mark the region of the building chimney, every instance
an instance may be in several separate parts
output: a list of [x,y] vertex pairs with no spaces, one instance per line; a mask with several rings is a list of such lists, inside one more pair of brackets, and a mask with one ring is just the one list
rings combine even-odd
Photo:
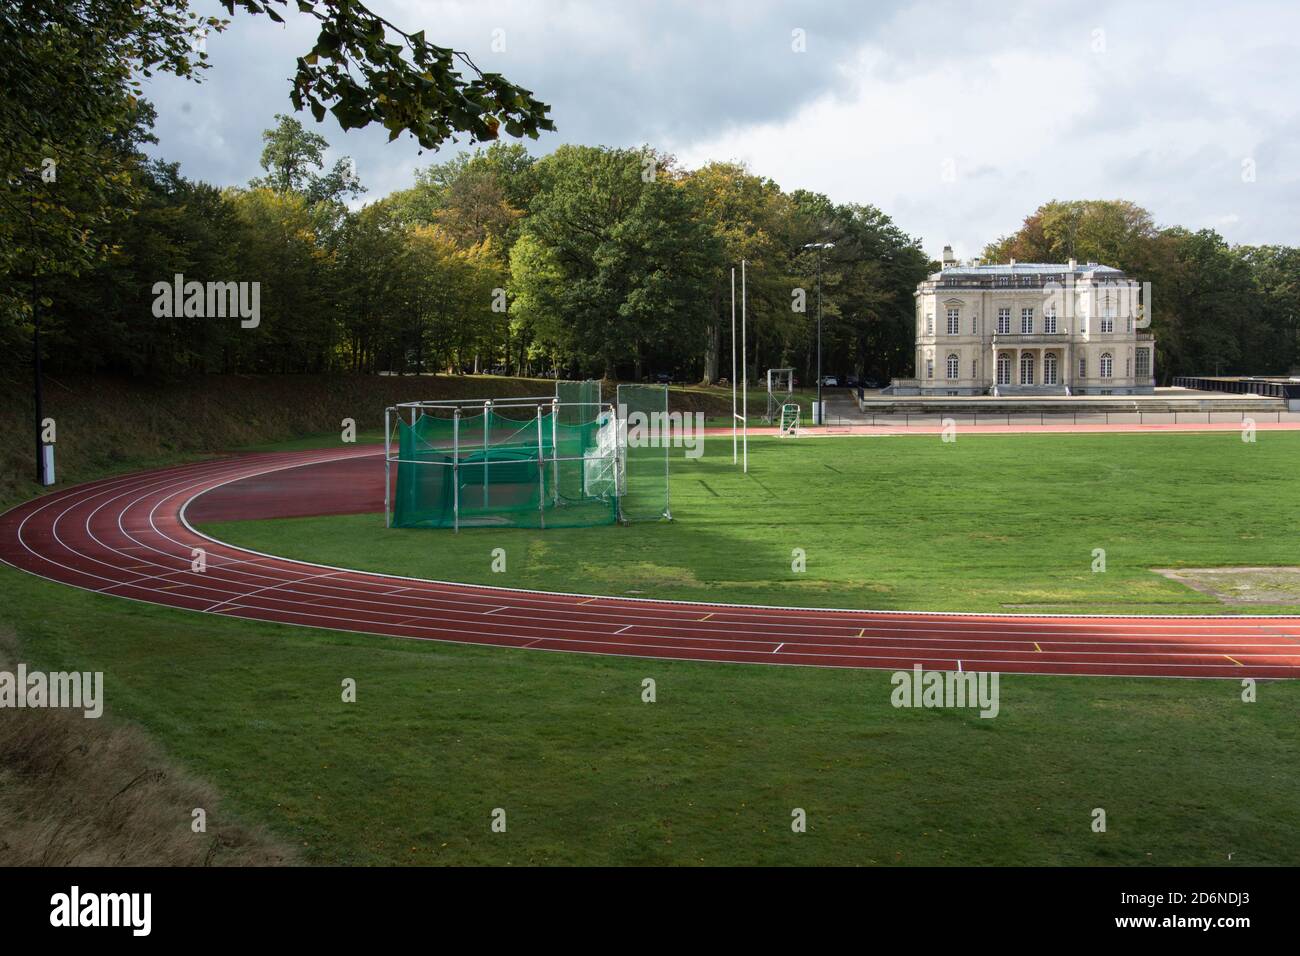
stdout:
[[942,267],[946,269],[956,265],[956,259],[950,244],[943,247],[942,260]]

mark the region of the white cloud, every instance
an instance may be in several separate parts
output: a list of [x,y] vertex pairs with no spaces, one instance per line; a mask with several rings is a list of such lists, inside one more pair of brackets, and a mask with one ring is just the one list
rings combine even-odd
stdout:
[[[483,69],[499,71],[551,104],[558,131],[529,146],[544,153],[563,142],[631,146],[646,142],[665,148],[690,166],[712,159],[741,159],[788,189],[805,188],[880,207],[936,254],[946,241],[969,256],[1051,198],[1127,198],[1148,207],[1160,223],[1219,228],[1233,242],[1297,242],[1300,202],[1300,5],[1276,0],[1237,3],[1231,8],[1167,3],[1025,3],[997,8],[954,0],[803,5],[745,0],[708,4],[677,0],[622,5],[579,0],[460,2],[373,0],[373,7],[396,23],[471,54]],[[165,78],[151,83],[148,94],[159,105],[159,156],[181,161],[184,174],[221,184],[242,183],[259,172],[260,134],[276,112],[289,112],[287,77],[315,35],[307,18],[288,16],[288,28],[237,12],[230,31],[207,42],[214,66],[201,86]],[[388,144],[382,130],[341,132],[331,118],[319,126],[303,120],[331,140],[331,158],[352,154],[372,199],[410,184],[415,169],[443,156],[422,153],[408,139]],[[807,29],[807,53],[790,51],[790,29]],[[506,53],[491,53],[492,29],[506,30]],[[1255,181],[1242,181],[1242,160],[1255,163]]]

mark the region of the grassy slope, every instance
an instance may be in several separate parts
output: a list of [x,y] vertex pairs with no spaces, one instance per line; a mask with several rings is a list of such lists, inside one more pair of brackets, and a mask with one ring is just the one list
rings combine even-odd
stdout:
[[[104,669],[110,707],[143,723],[175,757],[221,789],[225,803],[243,819],[263,822],[310,861],[325,863],[706,863],[901,864],[983,863],[1228,864],[1300,863],[1300,770],[1293,759],[1300,737],[1294,718],[1300,685],[1263,684],[1258,703],[1241,703],[1235,682],[1005,677],[999,717],[984,721],[971,712],[894,710],[887,673],[659,662],[450,646],[255,624],[140,605],[67,589],[0,567],[0,582],[29,656],[42,666]],[[358,703],[341,704],[338,687],[346,676],[358,681]],[[809,833],[789,832],[793,807],[808,810]],[[506,808],[508,833],[490,833],[490,813]],[[657,680],[658,703],[639,700],[644,677]],[[1108,833],[1089,829],[1095,807],[1107,810]]]
[[[673,458],[672,508],[676,522],[607,529],[467,530],[456,536],[429,530],[387,530],[376,515],[224,523],[205,527],[213,536],[264,551],[350,567],[508,586],[687,599],[824,606],[990,611],[1026,604],[1063,612],[1244,613],[1270,607],[1230,607],[1149,571],[1150,567],[1295,563],[1300,519],[1300,434],[1273,432],[1248,445],[1236,433],[1176,434],[965,436],[952,445],[931,437],[753,440],[748,477],[731,465],[729,441],[708,440],[703,459]],[[491,551],[506,548],[507,573],[491,573]],[[807,573],[790,570],[794,547],[807,552]],[[1095,548],[1106,549],[1107,572],[1091,572]],[[1297,614],[1295,606],[1271,609]]]

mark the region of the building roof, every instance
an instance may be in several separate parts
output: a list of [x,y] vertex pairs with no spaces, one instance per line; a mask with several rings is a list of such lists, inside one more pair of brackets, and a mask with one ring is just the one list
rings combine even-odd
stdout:
[[947,267],[942,270],[943,275],[969,275],[973,276],[1055,274],[1072,272],[1079,273],[1106,273],[1124,275],[1123,270],[1095,263],[1077,263],[1072,269],[1069,263],[1016,263],[1012,264],[982,264],[977,266],[963,265]]

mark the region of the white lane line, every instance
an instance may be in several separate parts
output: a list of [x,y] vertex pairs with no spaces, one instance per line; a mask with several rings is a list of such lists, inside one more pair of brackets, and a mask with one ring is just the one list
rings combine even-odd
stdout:
[[778,652],[785,646],[784,642],[780,643],[772,652],[774,654]]
[[300,579],[285,581],[280,584],[268,585],[264,587],[225,599],[212,605],[204,610],[211,612],[237,599],[242,600],[267,591],[274,590],[279,587],[304,583],[318,578],[332,576],[335,572],[330,572],[323,574],[311,575]]

